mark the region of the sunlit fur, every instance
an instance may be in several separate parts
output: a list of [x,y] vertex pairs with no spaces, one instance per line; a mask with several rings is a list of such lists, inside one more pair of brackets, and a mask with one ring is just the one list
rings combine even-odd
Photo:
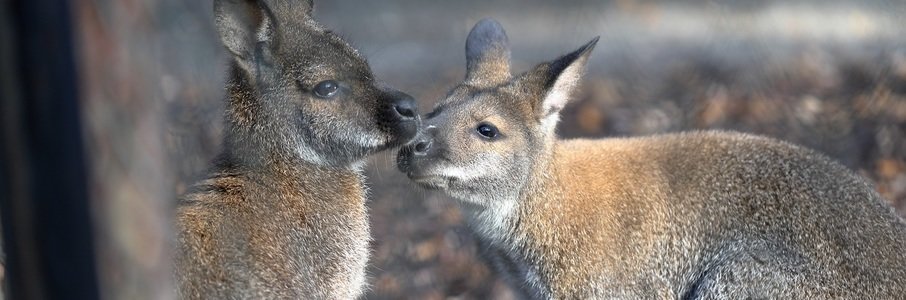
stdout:
[[[906,224],[862,177],[815,151],[768,138],[732,132],[694,132],[630,138],[560,140],[552,124],[578,82],[593,43],[515,77],[499,76],[504,70],[468,70],[467,81],[456,86],[425,120],[427,130],[399,154],[399,166],[416,184],[441,190],[458,200],[490,263],[526,295],[533,298],[595,299],[897,299],[906,296]],[[468,38],[499,44],[485,48],[500,52],[507,39],[499,23],[483,19]],[[496,124],[502,137],[494,141],[480,137],[474,129],[481,122]],[[468,65],[510,69],[508,60],[491,63],[472,63]],[[413,148],[420,142],[432,145],[418,154]],[[467,55],[468,60],[509,55]]]
[[[180,200],[177,215],[178,244],[175,265],[179,297],[194,299],[354,299],[362,294],[368,257],[369,228],[365,204],[366,190],[360,173],[367,155],[406,142],[417,130],[417,118],[399,118],[393,105],[412,98],[376,82],[367,64],[360,54],[337,36],[319,25],[310,18],[311,1],[283,1],[214,0],[215,19],[222,41],[231,55],[231,67],[227,79],[226,132],[222,152],[209,175]],[[340,86],[336,96],[324,99],[313,94],[314,87],[324,80],[336,80]]]

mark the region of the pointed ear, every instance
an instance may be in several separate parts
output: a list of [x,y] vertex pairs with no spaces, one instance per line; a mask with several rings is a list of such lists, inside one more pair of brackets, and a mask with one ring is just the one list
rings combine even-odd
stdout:
[[600,38],[596,37],[580,48],[553,61],[542,64],[524,75],[523,80],[529,80],[531,84],[541,88],[541,97],[532,104],[537,117],[543,123],[549,125],[556,124],[559,117],[559,113],[566,104],[581,81],[589,56]]
[[256,60],[262,59],[262,50],[269,51],[275,48],[277,42],[277,25],[275,17],[268,5],[263,0],[214,0],[214,7],[215,23],[223,44],[236,60],[238,64],[249,72]]
[[470,32],[466,42],[466,48],[467,70],[465,83],[470,85],[483,87],[497,85],[510,79],[510,51],[508,38],[504,29],[498,22],[490,18],[486,18],[478,22]]

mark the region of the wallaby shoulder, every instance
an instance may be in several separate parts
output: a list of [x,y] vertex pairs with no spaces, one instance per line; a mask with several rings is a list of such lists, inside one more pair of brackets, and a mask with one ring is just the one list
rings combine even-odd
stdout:
[[[695,131],[689,132],[622,138],[586,139],[561,140],[555,143],[553,163],[561,167],[556,169],[564,175],[580,172],[595,183],[577,182],[577,186],[586,186],[631,180],[637,186],[659,182],[663,184],[676,184],[684,178],[709,175],[716,176],[736,172],[746,173],[769,168],[783,168],[802,171],[806,169],[819,168],[852,178],[853,172],[834,162],[824,155],[813,150],[768,137],[728,131]],[[802,180],[820,180],[803,176]],[[749,168],[737,169],[727,168],[744,166]]]
[[[177,262],[185,267],[176,275],[182,277],[181,293],[190,298],[203,298],[215,296],[262,298],[304,297],[323,298],[351,298],[358,295],[359,290],[343,290],[349,287],[357,289],[364,285],[364,279],[360,271],[366,264],[369,237],[365,203],[365,190],[358,173],[298,167],[300,169],[284,169],[273,174],[252,174],[236,170],[222,169],[196,185],[193,192],[186,195],[177,208],[177,225],[183,234],[179,236],[182,254],[179,258],[193,261]],[[216,282],[195,282],[199,279]]]
[[868,181],[851,170],[816,151],[775,139],[747,134],[721,131],[703,131],[628,138],[612,138],[597,140],[566,140],[556,143],[549,169],[554,172],[544,190],[578,213],[597,210],[611,214],[627,210],[636,210],[648,216],[662,216],[677,220],[712,222],[704,214],[725,214],[720,222],[727,222],[727,226],[746,223],[744,218],[758,218],[771,216],[792,221],[799,220],[788,216],[796,210],[806,210],[821,215],[849,216],[855,219],[874,220],[879,213],[887,221],[897,223],[903,222],[874,190]]
[[[554,295],[608,295],[641,296],[644,290],[672,291],[676,296],[706,272],[706,267],[721,263],[731,257],[756,253],[801,273],[801,278],[832,281],[840,279],[814,270],[831,270],[853,281],[831,287],[810,286],[801,290],[809,295],[889,295],[904,284],[892,282],[885,289],[869,282],[897,280],[906,272],[906,265],[897,249],[905,248],[906,224],[873,190],[864,178],[815,151],[771,138],[733,132],[705,131],[626,138],[560,140],[556,143],[548,170],[554,173],[547,176],[540,194],[525,199],[516,236],[525,236],[522,256],[545,263],[535,263]],[[620,282],[610,287],[606,282]]]

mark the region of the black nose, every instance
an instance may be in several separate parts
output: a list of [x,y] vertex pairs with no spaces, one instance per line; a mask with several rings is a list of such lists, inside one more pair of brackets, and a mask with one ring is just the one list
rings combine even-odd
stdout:
[[396,99],[393,104],[393,109],[397,116],[401,120],[411,120],[417,118],[417,105],[413,97],[401,92],[396,95]]
[[414,155],[418,155],[422,156],[427,154],[433,143],[434,142],[430,139],[425,137],[421,137],[411,146],[412,152]]

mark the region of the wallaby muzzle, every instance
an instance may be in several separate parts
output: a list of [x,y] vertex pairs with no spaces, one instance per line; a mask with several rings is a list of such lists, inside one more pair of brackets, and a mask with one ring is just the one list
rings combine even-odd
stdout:
[[383,112],[379,117],[379,125],[392,134],[396,138],[394,144],[398,145],[409,141],[416,136],[419,130],[420,122],[420,118],[417,113],[417,105],[415,100],[412,96],[396,90],[388,89],[383,90],[387,105],[383,108]]

